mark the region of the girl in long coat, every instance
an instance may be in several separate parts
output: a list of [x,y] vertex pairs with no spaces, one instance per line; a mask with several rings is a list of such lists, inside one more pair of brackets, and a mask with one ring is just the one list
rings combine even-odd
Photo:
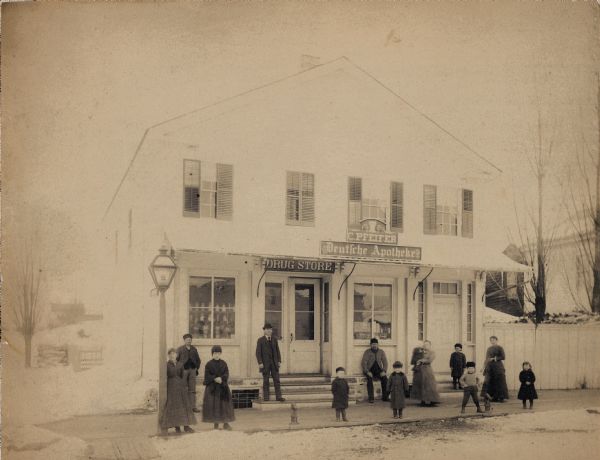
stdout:
[[393,372],[388,380],[387,387],[387,391],[389,395],[391,408],[393,409],[393,418],[402,418],[402,412],[406,405],[405,399],[409,389],[408,381],[405,375],[401,370],[403,366],[400,361],[396,361],[393,365]]
[[435,358],[435,353],[431,348],[431,341],[424,341],[423,344],[421,358],[417,360],[414,368],[413,381],[413,385],[411,393],[411,399],[421,400],[421,405],[430,407],[440,403],[440,397],[437,389],[437,385],[433,371],[431,367],[431,363]]
[[505,360],[505,353],[502,347],[497,344],[498,339],[493,335],[490,339],[491,346],[487,348],[486,357],[486,365],[484,371],[484,375],[489,376],[487,392],[491,396],[493,401],[502,402],[509,398],[503,361]]
[[187,386],[183,378],[184,370],[182,364],[176,361],[177,355],[177,350],[173,348],[168,351],[169,360],[167,363],[167,399],[160,423],[161,428],[165,430],[174,426],[177,433],[181,433],[180,426],[184,426],[184,431],[193,433],[193,429],[188,425],[193,425],[197,423],[189,397]]
[[522,401],[523,408],[526,409],[526,400],[529,400],[529,409],[532,409],[533,404],[533,400],[538,398],[537,392],[534,384],[536,379],[534,373],[531,368],[531,364],[528,362],[524,362],[522,366],[522,370],[519,375],[519,379],[521,384],[518,394],[518,398]]
[[229,375],[227,363],[219,358],[222,352],[221,347],[217,345],[212,347],[211,351],[213,359],[206,363],[205,370],[204,385],[206,386],[204,394],[203,403],[202,418],[203,422],[212,422],[215,430],[219,428],[219,423],[223,423],[224,430],[231,430],[229,423],[235,420],[231,392],[228,385],[228,379]]

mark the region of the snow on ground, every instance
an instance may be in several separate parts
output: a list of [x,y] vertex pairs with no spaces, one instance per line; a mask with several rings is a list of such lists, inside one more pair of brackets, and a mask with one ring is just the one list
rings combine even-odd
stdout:
[[15,429],[12,424],[4,427],[3,434],[3,440],[5,452],[8,452],[7,460],[39,460],[76,458],[84,453],[87,446],[86,442],[78,438],[62,436],[44,429],[31,426],[22,426]]
[[192,458],[218,460],[222,459],[259,460],[275,456],[289,460],[326,459],[395,459],[399,458],[463,460],[467,458],[486,458],[493,453],[493,458],[509,458],[513,460],[530,460],[539,458],[566,459],[576,458],[580,460],[595,459],[600,445],[600,414],[581,409],[576,410],[530,413],[485,419],[463,419],[441,422],[344,428],[333,428],[285,433],[270,433],[246,434],[239,432],[216,431],[199,433],[154,441],[163,459]]

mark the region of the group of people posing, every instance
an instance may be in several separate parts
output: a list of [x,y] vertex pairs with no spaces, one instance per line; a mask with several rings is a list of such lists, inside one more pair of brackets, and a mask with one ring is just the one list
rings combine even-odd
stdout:
[[[431,366],[436,356],[428,339],[413,351],[411,361],[413,376],[411,387],[403,370],[403,364],[399,361],[393,362],[391,375],[387,375],[388,363],[385,351],[380,348],[377,338],[372,338],[368,349],[364,352],[361,362],[362,371],[366,378],[369,403],[374,403],[374,380],[381,383],[382,400],[390,402],[394,418],[401,418],[408,398],[420,401],[420,406],[433,407],[441,402],[434,373]],[[167,398],[161,421],[161,429],[175,428],[175,432],[194,432],[190,425],[196,424],[196,382],[201,362],[198,351],[192,344],[192,335],[184,334],[184,346],[169,349],[167,367]],[[461,344],[457,343],[449,361],[454,390],[463,390],[462,414],[471,398],[478,412],[482,412],[479,397],[483,399],[486,411],[490,410],[492,401],[503,402],[509,398],[504,367],[505,354],[496,337],[492,336],[486,354],[482,383],[477,375],[474,362],[467,362]],[[202,409],[202,421],[212,423],[215,430],[222,423],[225,430],[231,430],[230,422],[235,420],[231,390],[228,385],[229,375],[227,363],[221,359],[222,348],[216,344],[211,350],[212,359],[206,363],[203,383],[205,387]],[[281,366],[281,355],[277,339],[273,337],[271,324],[266,323],[263,328],[263,336],[258,339],[256,349],[257,364],[263,377],[263,401],[270,400],[270,380],[272,378],[277,401],[285,401],[281,393],[279,370]],[[350,390],[343,367],[338,367],[331,388],[333,399],[332,406],[336,411],[336,421],[346,421]],[[519,377],[521,385],[518,395],[525,409],[527,400],[531,409],[536,398],[535,376],[529,362],[525,362]]]
[[[435,407],[441,402],[434,373],[431,366],[436,356],[430,341],[426,340],[418,347],[413,350],[411,361],[413,376],[412,386],[409,386],[406,376],[402,371],[403,365],[400,361],[394,362],[391,377],[387,375],[388,362],[384,350],[380,349],[377,338],[371,338],[370,347],[364,352],[361,364],[362,370],[367,380],[368,403],[374,403],[374,380],[381,381],[382,401],[389,401],[395,418],[402,418],[402,413],[408,398],[420,401],[420,406]],[[482,383],[476,372],[475,362],[467,362],[460,343],[455,344],[455,351],[451,354],[449,362],[454,390],[463,390],[463,399],[460,413],[464,413],[469,400],[473,400],[478,412],[485,412],[481,409],[479,397],[483,399],[486,411],[491,410],[491,402],[504,402],[509,398],[504,365],[505,353],[496,336],[491,336],[486,355]],[[525,409],[527,400],[531,409],[533,405],[533,400],[538,398],[535,386],[535,376],[529,362],[524,362],[519,377],[521,384],[518,395]],[[348,406],[343,383],[345,374],[344,368],[340,367],[336,369],[337,376],[332,385],[332,390],[337,419],[347,420],[345,410]]]

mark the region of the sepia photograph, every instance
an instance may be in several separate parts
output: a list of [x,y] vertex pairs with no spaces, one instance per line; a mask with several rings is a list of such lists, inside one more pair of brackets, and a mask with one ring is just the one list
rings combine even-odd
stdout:
[[265,460],[415,459],[584,460],[598,458],[600,440],[600,0],[433,0],[35,1],[1,1],[0,51],[1,201],[1,458],[9,460]]

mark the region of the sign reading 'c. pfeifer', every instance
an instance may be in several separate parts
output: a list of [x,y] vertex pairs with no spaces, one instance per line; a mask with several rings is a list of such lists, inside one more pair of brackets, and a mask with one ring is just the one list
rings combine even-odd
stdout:
[[272,271],[304,272],[323,273],[335,273],[336,263],[332,261],[314,260],[278,259],[280,258],[266,258],[264,261],[264,269]]
[[322,241],[320,251],[323,256],[356,259],[374,259],[396,261],[421,261],[421,248],[417,247],[397,246],[385,246],[374,244],[353,243],[328,241]]

